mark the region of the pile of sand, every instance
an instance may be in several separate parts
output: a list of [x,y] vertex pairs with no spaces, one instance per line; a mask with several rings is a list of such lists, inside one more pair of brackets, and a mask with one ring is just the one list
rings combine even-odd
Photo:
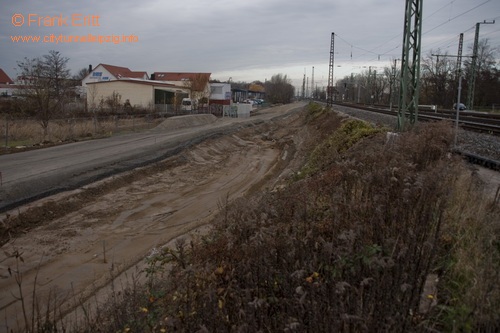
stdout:
[[155,129],[164,130],[174,130],[182,128],[201,126],[210,124],[216,121],[217,117],[212,114],[198,114],[194,115],[190,115],[176,116],[168,118],[156,127]]

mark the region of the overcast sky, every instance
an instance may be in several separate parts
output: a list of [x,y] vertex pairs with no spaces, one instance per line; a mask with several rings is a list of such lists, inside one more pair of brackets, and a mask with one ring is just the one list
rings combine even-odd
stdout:
[[[134,71],[204,72],[212,73],[212,79],[242,81],[266,80],[279,73],[287,75],[299,87],[305,74],[311,80],[313,65],[315,85],[322,86],[327,84],[330,52],[331,33],[335,32],[335,79],[365,70],[367,65],[382,69],[394,59],[401,58],[405,0],[402,0],[187,0],[0,0],[0,67],[14,79],[17,75],[17,60],[41,56],[54,49],[69,59],[69,67],[73,74],[92,63],[94,67],[101,63],[127,67]],[[480,38],[488,38],[491,46],[500,48],[500,0],[423,0],[423,20],[422,57],[432,50],[457,54],[459,33],[464,33],[464,54],[468,53],[474,39],[475,23],[496,20],[495,24],[481,24]],[[15,43],[11,37],[26,35],[49,36],[53,34],[56,38],[61,35],[96,36],[121,35],[134,36],[128,42],[114,43]],[[89,17],[88,26],[84,26],[83,16]],[[47,20],[48,16],[60,19]]]

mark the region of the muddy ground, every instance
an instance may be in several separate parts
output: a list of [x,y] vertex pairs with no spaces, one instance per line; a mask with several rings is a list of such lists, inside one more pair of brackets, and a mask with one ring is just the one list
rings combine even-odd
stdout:
[[[0,257],[0,331],[24,326],[24,313],[31,317],[34,287],[36,303],[42,308],[52,299],[62,313],[74,313],[73,309],[82,301],[92,299],[97,291],[101,290],[100,300],[104,300],[112,279],[121,275],[125,280],[136,279],[144,265],[144,259],[153,251],[179,237],[208,224],[221,205],[260,189],[278,187],[288,176],[299,168],[308,148],[318,135],[314,130],[304,125],[304,115],[295,111],[283,117],[241,130],[235,133],[207,140],[159,163],[109,178],[74,191],[47,198],[4,215],[2,223],[19,217],[26,229],[22,235],[13,238],[2,246]],[[24,311],[20,297],[21,290],[24,298]]]
[[[39,201],[2,215],[0,222],[4,224],[17,220],[23,230],[4,243],[0,256],[0,332],[25,326],[24,312],[30,319],[34,303],[42,309],[51,304],[69,322],[82,319],[84,313],[82,304],[88,309],[95,309],[90,303],[102,303],[114,292],[131,284],[144,282],[145,258],[160,247],[196,232],[203,232],[222,206],[236,198],[279,187],[302,166],[305,157],[318,140],[336,129],[343,117],[333,117],[330,123],[309,122],[304,112],[291,112],[277,118],[206,140],[158,163],[100,181],[71,192],[62,193]],[[493,195],[498,186],[496,177],[490,189]],[[22,291],[24,302],[24,311],[20,297]]]

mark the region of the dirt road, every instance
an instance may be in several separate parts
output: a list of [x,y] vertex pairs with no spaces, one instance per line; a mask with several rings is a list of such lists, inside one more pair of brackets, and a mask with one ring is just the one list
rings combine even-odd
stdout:
[[[289,111],[302,105],[293,104],[273,111],[275,119],[271,121],[271,116],[260,124],[246,127],[230,134],[214,137],[154,165],[135,170],[123,175],[114,176],[71,192],[61,193],[23,207],[19,211],[28,218],[30,213],[44,221],[39,226],[5,244],[0,255],[0,331],[24,326],[23,312],[31,317],[32,293],[36,286],[36,303],[45,308],[50,296],[59,304],[64,300],[63,311],[68,311],[75,305],[74,301],[85,298],[98,289],[109,284],[111,275],[115,276],[141,263],[148,254],[177,237],[206,224],[210,221],[221,203],[244,195],[254,186],[261,186],[278,174],[293,157],[294,136],[299,129],[298,114]],[[16,281],[16,270],[22,277],[21,288]],[[24,312],[20,299],[20,289],[23,294],[25,305]],[[17,252],[22,254],[23,262],[12,255]],[[8,215],[18,214],[12,211],[2,215],[4,222]],[[53,207],[36,211],[36,207]]]

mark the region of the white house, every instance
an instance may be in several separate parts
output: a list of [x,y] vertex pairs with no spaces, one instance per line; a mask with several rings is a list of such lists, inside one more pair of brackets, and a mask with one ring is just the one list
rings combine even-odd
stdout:
[[227,83],[210,83],[210,87],[211,91],[210,98],[211,101],[222,101],[224,102],[220,104],[228,104],[231,100],[231,84]]
[[93,83],[105,81],[110,81],[128,78],[131,78],[147,80],[149,75],[144,71],[132,71],[128,68],[105,64],[100,64],[92,70],[92,66],[89,66],[89,73],[82,81],[82,93],[86,93],[86,88],[88,83]]
[[120,98],[119,103],[123,105],[128,104],[134,107],[145,108],[150,109],[156,106],[158,110],[163,106],[165,107],[161,110],[167,110],[167,105],[174,105],[179,104],[182,99],[189,96],[189,88],[184,87],[162,82],[150,80],[126,78],[116,80],[91,82],[87,83],[87,104],[90,110],[95,109],[102,105],[106,106],[106,101],[116,95]]

